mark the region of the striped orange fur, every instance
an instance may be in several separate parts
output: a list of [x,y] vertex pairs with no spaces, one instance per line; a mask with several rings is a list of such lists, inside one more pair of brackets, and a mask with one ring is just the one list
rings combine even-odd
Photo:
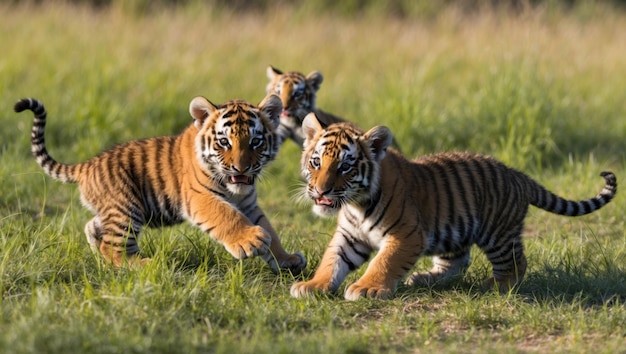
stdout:
[[278,149],[276,131],[282,106],[278,96],[268,96],[257,106],[241,100],[232,100],[217,106],[202,97],[195,97],[190,104],[190,113],[194,120],[180,135],[159,137],[132,141],[114,147],[85,162],[74,164],[67,164],[56,161],[47,151],[44,136],[47,113],[42,103],[32,98],[19,100],[14,107],[16,112],[30,110],[35,114],[31,137],[32,154],[47,175],[63,182],[77,183],[80,190],[82,203],[96,215],[87,223],[85,230],[89,244],[117,267],[127,261],[144,264],[147,260],[140,257],[137,239],[143,226],[160,227],[188,221],[217,240],[236,258],[262,256],[274,271],[284,267],[298,273],[306,266],[306,260],[300,253],[290,254],[283,249],[276,233],[257,203],[255,181],[261,171],[276,155]]
[[507,289],[523,280],[527,264],[521,237],[524,221],[530,204],[553,213],[569,216],[580,216],[596,211],[612,200],[617,190],[616,176],[610,172],[601,172],[606,184],[596,197],[580,201],[567,200],[552,193],[523,173],[508,167],[491,157],[467,152],[451,152],[429,155],[410,161],[388,147],[392,140],[391,132],[384,126],[375,127],[366,132],[348,123],[333,124],[324,129],[312,113],[303,121],[303,130],[306,137],[301,163],[303,175],[307,182],[306,196],[315,202],[313,209],[319,215],[338,214],[337,228],[316,272],[311,280],[294,284],[290,293],[297,298],[318,291],[336,291],[346,275],[367,261],[373,251],[377,251],[363,276],[345,290],[345,299],[353,300],[361,297],[387,298],[393,295],[397,284],[413,267],[420,256],[434,256],[431,271],[409,275],[406,282],[413,285],[448,279],[463,272],[469,265],[470,247],[475,244],[484,252],[492,265],[493,275],[485,281],[487,286]]
[[323,111],[316,106],[316,95],[323,81],[323,75],[318,71],[313,71],[306,75],[296,71],[290,71],[284,72],[270,65],[266,71],[269,82],[266,87],[266,95],[274,94],[279,96],[283,105],[283,109],[280,119],[280,126],[277,128],[281,146],[286,139],[292,139],[298,146],[302,146],[305,137],[302,131],[302,122],[307,114],[314,112],[323,126],[338,122],[344,122],[342,118]]
[[[347,122],[344,119],[319,109],[316,105],[316,95],[323,81],[323,75],[318,71],[313,71],[306,75],[296,71],[283,72],[273,66],[269,66],[266,71],[267,76],[270,80],[266,87],[266,95],[275,94],[280,97],[283,105],[283,109],[280,119],[280,124],[278,128],[278,133],[280,140],[280,146],[287,139],[293,140],[298,146],[302,146],[305,138],[302,128],[302,123],[305,117],[310,113],[314,113],[319,123],[324,127],[334,123]],[[396,140],[392,138],[392,146],[400,152],[400,147]]]

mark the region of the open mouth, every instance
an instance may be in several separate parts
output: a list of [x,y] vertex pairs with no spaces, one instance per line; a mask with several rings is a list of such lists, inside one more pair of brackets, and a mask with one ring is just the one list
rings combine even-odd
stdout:
[[323,197],[319,197],[321,198],[316,198],[315,201],[316,205],[320,205],[324,206],[333,207],[334,205],[334,204],[333,200]]
[[234,184],[242,184],[249,185],[253,184],[254,180],[254,177],[250,176],[242,175],[233,175],[235,176],[230,176],[229,181],[229,183]]

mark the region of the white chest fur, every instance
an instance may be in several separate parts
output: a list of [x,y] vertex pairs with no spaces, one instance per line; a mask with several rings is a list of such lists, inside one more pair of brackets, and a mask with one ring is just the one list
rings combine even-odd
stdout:
[[374,250],[378,250],[383,247],[387,239],[385,236],[385,223],[378,220],[378,215],[370,215],[367,219],[365,216],[365,212],[363,209],[348,205],[349,206],[344,206],[339,215],[339,225],[347,230],[356,238]]

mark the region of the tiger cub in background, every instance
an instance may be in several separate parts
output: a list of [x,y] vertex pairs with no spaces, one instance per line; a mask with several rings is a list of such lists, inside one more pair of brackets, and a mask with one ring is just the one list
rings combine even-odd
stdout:
[[301,297],[317,291],[336,291],[348,273],[363,264],[374,250],[378,251],[362,277],[345,290],[345,299],[355,300],[361,297],[388,298],[393,294],[398,281],[412,268],[421,255],[435,256],[430,272],[411,274],[406,281],[408,285],[425,284],[460,274],[469,266],[470,245],[476,244],[484,251],[492,265],[493,275],[485,281],[485,285],[503,290],[516,285],[523,279],[527,265],[521,237],[524,220],[529,204],[559,215],[576,216],[588,214],[606,205],[617,194],[616,176],[610,172],[601,172],[606,184],[596,197],[577,202],[563,199],[549,191],[523,173],[508,167],[491,157],[465,152],[438,153],[409,161],[392,149],[387,149],[393,137],[387,127],[377,126],[365,132],[348,123],[334,124],[324,128],[312,113],[303,121],[303,131],[306,137],[301,162],[302,173],[307,182],[305,195],[314,201],[313,211],[322,216],[338,212],[337,228],[312,279],[294,284],[291,289],[291,296]]
[[287,139],[293,140],[298,146],[302,146],[305,137],[302,131],[302,122],[307,114],[314,112],[320,122],[324,127],[337,122],[343,122],[343,119],[323,111],[316,107],[316,94],[320,87],[323,81],[323,75],[318,71],[313,71],[306,75],[296,71],[284,72],[270,65],[266,70],[267,77],[270,80],[266,87],[266,95],[274,94],[279,96],[283,105],[283,110],[280,116],[280,125],[277,130],[280,138],[280,146]]
[[[280,96],[283,106],[283,110],[280,116],[280,125],[278,128],[278,134],[280,138],[279,146],[287,139],[293,140],[298,146],[302,147],[305,137],[302,128],[302,123],[305,117],[310,113],[314,113],[322,127],[326,127],[334,123],[347,122],[341,118],[317,108],[316,103],[316,94],[323,80],[322,74],[318,71],[313,71],[306,75],[296,71],[284,72],[270,65],[265,72],[270,81],[266,87],[266,95],[274,94]],[[392,146],[400,152],[400,147],[395,138],[392,138]]]
[[47,113],[42,103],[32,98],[19,100],[14,107],[16,112],[31,110],[35,114],[31,135],[31,150],[38,163],[48,175],[63,182],[78,183],[83,204],[96,215],[87,223],[85,230],[89,244],[116,267],[127,261],[144,265],[148,259],[139,257],[138,237],[143,226],[158,227],[177,224],[186,220],[210,235],[219,242],[237,259],[261,256],[275,272],[284,267],[298,274],[307,264],[301,253],[289,254],[283,249],[278,236],[257,203],[255,181],[264,166],[276,156],[278,149],[276,132],[282,107],[279,97],[273,95],[267,97],[257,106],[241,100],[231,100],[217,107],[202,96],[191,100],[189,109],[194,121],[179,135],[136,140],[116,146],[85,162],[71,165],[58,162],[49,155],[44,142],[44,133]]

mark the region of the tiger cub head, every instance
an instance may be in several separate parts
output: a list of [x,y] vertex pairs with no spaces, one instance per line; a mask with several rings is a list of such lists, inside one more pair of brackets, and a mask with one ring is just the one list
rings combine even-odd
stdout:
[[281,116],[281,124],[287,131],[294,140],[301,141],[304,139],[301,128],[304,117],[309,113],[316,109],[316,94],[323,80],[322,74],[318,71],[313,71],[306,75],[295,71],[283,72],[276,68],[269,66],[266,71],[267,76],[270,80],[266,87],[266,95],[274,94],[279,96],[282,102],[283,108]]
[[303,121],[303,130],[305,137],[304,148],[301,160],[301,172],[307,184],[305,193],[307,197],[314,201],[313,211],[320,216],[329,216],[334,214],[343,206],[349,204],[360,204],[367,203],[379,190],[380,163],[386,154],[386,150],[392,141],[392,135],[389,129],[383,126],[377,126],[365,132],[354,125],[348,122],[331,124],[327,128],[323,128],[314,113],[310,113]]
[[279,117],[282,110],[282,104],[279,97],[275,95],[269,95],[257,106],[242,100],[231,100],[219,105],[215,105],[203,97],[196,97],[191,101],[189,110],[198,132],[195,138],[195,152],[201,168],[216,181],[221,185],[225,185],[229,191],[235,194],[247,194],[253,189],[255,180],[265,165],[275,158],[278,151],[278,145],[276,129],[279,124]]

